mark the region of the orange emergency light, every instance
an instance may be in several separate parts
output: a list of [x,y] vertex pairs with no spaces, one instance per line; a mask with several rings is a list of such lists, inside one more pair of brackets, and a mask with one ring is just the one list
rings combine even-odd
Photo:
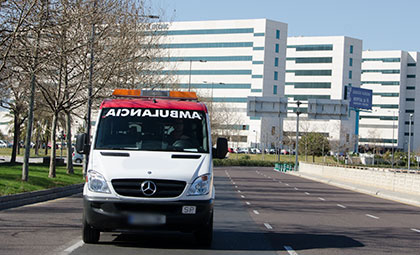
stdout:
[[115,89],[112,94],[114,96],[121,97],[125,97],[148,98],[154,98],[167,99],[190,100],[198,100],[197,96],[195,92],[177,91],[169,91],[149,90],[127,89]]

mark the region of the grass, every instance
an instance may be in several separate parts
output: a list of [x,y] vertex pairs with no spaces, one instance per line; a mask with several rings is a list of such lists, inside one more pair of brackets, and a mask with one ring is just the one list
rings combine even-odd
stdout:
[[45,189],[65,186],[73,184],[83,183],[84,181],[81,167],[74,167],[74,174],[72,175],[67,174],[65,166],[56,168],[56,178],[48,178],[48,174],[49,170],[47,166],[39,164],[31,164],[29,168],[29,177],[27,182],[21,181],[22,171],[22,165],[20,164],[0,163],[0,196]]
[[[233,153],[229,155],[229,159],[242,159],[246,155],[250,156],[250,160],[263,160],[263,155],[264,157],[264,161],[278,162],[277,161],[277,155],[271,154],[233,154]],[[295,161],[295,155],[280,155],[280,161],[283,162],[289,162],[294,163]],[[307,155],[307,161],[305,156],[303,155],[299,155],[299,161],[307,162],[312,163],[312,156]],[[325,163],[329,163],[331,164],[336,163],[331,156],[326,156],[325,159]],[[315,163],[324,163],[324,157],[315,157]]]
[[[51,152],[51,149],[48,150],[48,155],[45,154],[45,149],[40,149],[38,155],[35,154],[35,150],[31,148],[30,153],[30,157],[40,157],[49,156]],[[12,148],[0,148],[0,155],[7,156],[11,156],[12,152]],[[24,148],[20,148],[20,154],[19,152],[18,156],[23,156],[25,149]],[[61,150],[60,149],[56,149],[56,152],[58,158],[61,154]],[[67,154],[66,153],[67,150],[63,148],[63,157],[66,157]]]

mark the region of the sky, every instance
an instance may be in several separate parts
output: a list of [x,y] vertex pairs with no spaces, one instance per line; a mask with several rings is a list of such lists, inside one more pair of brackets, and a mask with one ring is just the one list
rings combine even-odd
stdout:
[[288,24],[288,36],[338,36],[343,35],[363,40],[363,50],[393,50],[420,51],[420,0],[290,0],[152,0],[155,7],[162,8],[165,13],[165,18],[172,21],[193,21],[231,19],[248,19],[265,18],[286,23]]

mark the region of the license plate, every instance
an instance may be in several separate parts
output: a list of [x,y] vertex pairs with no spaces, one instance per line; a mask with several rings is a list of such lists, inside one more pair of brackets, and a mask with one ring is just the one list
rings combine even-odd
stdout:
[[196,206],[183,206],[182,209],[182,214],[196,214]]
[[128,223],[134,225],[162,225],[166,223],[166,217],[165,215],[151,214],[132,214],[134,215],[129,215],[128,219]]

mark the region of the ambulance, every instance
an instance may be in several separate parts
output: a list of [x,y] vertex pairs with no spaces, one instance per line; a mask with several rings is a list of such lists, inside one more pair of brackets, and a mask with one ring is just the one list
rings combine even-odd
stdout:
[[88,154],[88,164],[83,194],[84,210],[83,215],[83,240],[86,244],[99,242],[101,232],[125,232],[164,231],[171,230],[193,233],[199,245],[210,246],[212,241],[215,191],[212,158],[225,158],[228,149],[226,138],[217,138],[216,149],[212,147],[211,133],[208,112],[205,104],[199,102],[195,92],[116,89],[111,98],[102,102],[91,143],[87,134],[78,134],[75,149],[82,154]]

